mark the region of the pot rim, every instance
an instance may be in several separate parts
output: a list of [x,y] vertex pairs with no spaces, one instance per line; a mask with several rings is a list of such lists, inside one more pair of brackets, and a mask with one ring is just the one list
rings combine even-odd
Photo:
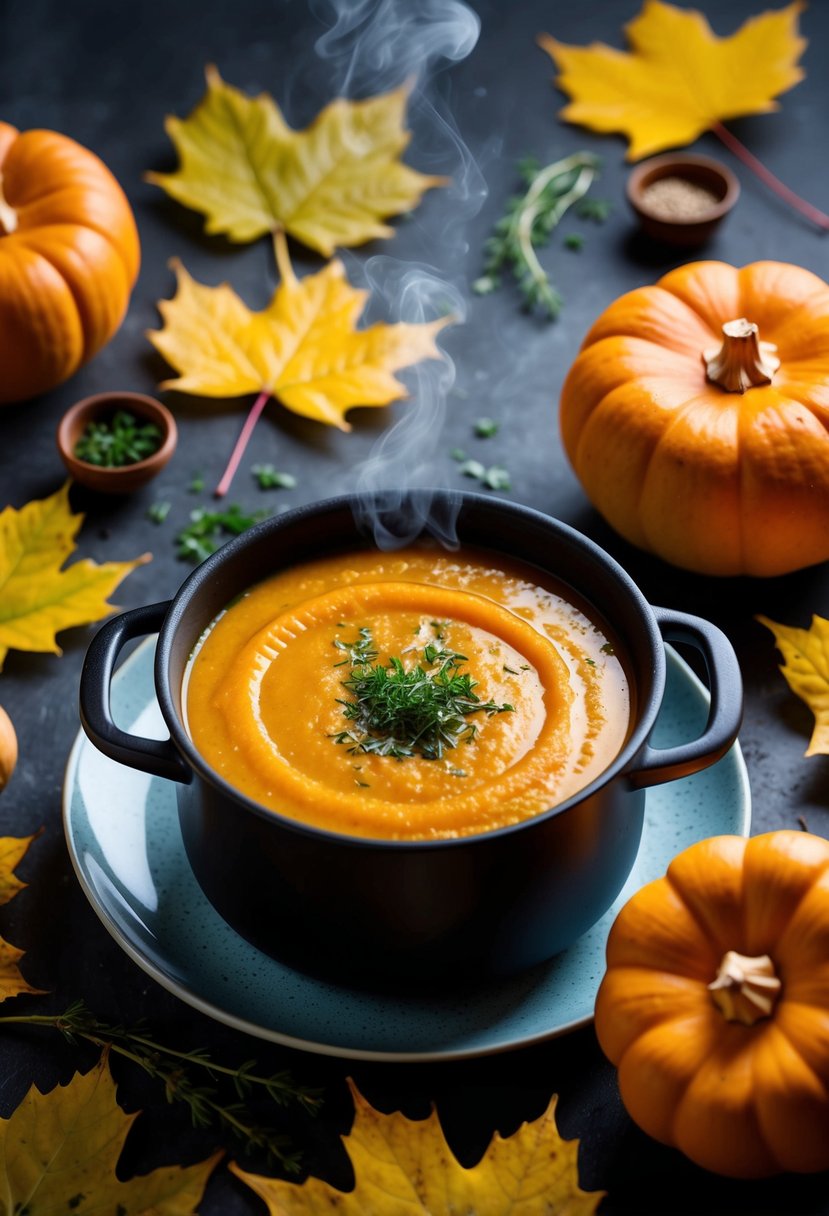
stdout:
[[[175,706],[168,675],[174,634],[184,614],[204,584],[213,579],[227,561],[242,550],[256,545],[262,536],[316,517],[324,518],[348,508],[353,511],[361,497],[353,492],[302,505],[259,522],[221,547],[189,574],[172,599],[158,637],[154,665],[156,697],[172,740],[194,773],[247,812],[278,824],[280,828],[319,840],[361,849],[431,851],[494,842],[565,813],[620,776],[649,737],[662,703],[666,678],[664,643],[653,609],[633,579],[613,557],[575,528],[545,513],[510,500],[496,499],[475,492],[434,489],[413,491],[411,496],[428,500],[452,497],[459,503],[458,522],[465,506],[506,514],[515,519],[551,529],[563,537],[567,543],[607,570],[638,608],[651,653],[650,692],[646,702],[637,705],[637,720],[625,743],[609,765],[594,780],[563,801],[516,824],[453,838],[393,840],[342,833],[304,823],[256,802],[213,770],[193,743]],[[591,595],[575,586],[571,588],[591,604]],[[567,586],[573,586],[567,578],[560,579]],[[505,551],[494,544],[493,552]],[[543,558],[536,562],[544,570]]]

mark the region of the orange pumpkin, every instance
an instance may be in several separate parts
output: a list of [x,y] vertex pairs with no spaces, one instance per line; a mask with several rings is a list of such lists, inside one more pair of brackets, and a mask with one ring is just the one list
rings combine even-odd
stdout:
[[140,257],[138,236],[131,209],[116,179],[96,156],[64,135],[42,129],[19,133],[11,125],[0,122],[0,403],[23,400],[63,382],[107,343],[122,322],[138,271]]
[[739,1178],[761,1177],[782,1171],[814,1172],[829,1169],[829,842],[804,832],[780,831],[749,839],[727,836],[708,839],[687,849],[671,863],[666,876],[641,889],[621,911],[611,931],[607,948],[607,970],[596,1001],[596,1030],[602,1048],[618,1069],[622,1099],[633,1120],[655,1139],[677,1147],[701,1167]]
[[654,285],[633,290],[616,300],[593,325],[563,387],[560,418],[564,448],[592,503],[627,540],[679,566],[711,575],[776,575],[829,559],[829,286],[807,270],[783,263],[761,262],[738,269],[720,262],[698,262],[675,269]]

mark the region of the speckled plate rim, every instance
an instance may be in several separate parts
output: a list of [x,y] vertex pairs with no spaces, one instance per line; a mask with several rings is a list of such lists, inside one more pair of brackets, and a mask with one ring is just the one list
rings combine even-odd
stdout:
[[[62,814],[65,838],[71,861],[81,887],[102,924],[125,953],[142,970],[163,987],[185,1003],[219,1022],[255,1037],[294,1049],[339,1058],[396,1063],[426,1063],[477,1058],[527,1047],[562,1036],[589,1024],[593,1019],[592,1011],[569,1021],[557,1023],[542,1030],[488,1045],[477,1044],[467,1048],[404,1051],[357,1048],[305,1039],[251,1021],[223,1008],[166,974],[139,948],[111,917],[88,878],[78,850],[72,822],[72,799],[81,751],[92,744],[80,729],[67,758],[62,795]],[[747,770],[738,741],[722,761],[731,760],[737,782],[739,821],[735,828],[737,834],[748,836],[751,822],[751,796]],[[704,699],[709,699],[708,691],[692,670],[672,648],[665,644],[669,661]],[[117,670],[114,681],[126,679],[147,648],[155,646],[156,636],[144,638]]]

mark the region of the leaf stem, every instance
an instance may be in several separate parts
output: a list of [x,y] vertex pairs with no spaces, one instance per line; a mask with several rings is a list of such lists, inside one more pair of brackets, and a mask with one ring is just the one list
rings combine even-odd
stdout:
[[731,152],[757,176],[768,187],[797,211],[824,231],[829,229],[829,216],[799,196],[781,181],[736,137],[718,120],[712,125],[711,130]]
[[214,491],[214,496],[218,498],[224,497],[227,493],[240,463],[257,422],[271,396],[270,390],[266,389],[261,392],[254,402],[249,412],[220,481]]
[[293,285],[297,282],[290,258],[285,230],[280,227],[275,229],[273,234],[275,258],[282,282]]

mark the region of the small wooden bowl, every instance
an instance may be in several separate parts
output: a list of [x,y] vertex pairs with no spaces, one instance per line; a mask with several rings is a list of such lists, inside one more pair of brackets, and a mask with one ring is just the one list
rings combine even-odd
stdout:
[[[654,239],[667,244],[689,247],[703,244],[712,234],[723,218],[732,208],[738,199],[740,191],[739,181],[728,167],[707,156],[668,154],[645,161],[632,171],[627,182],[627,197],[645,233]],[[657,181],[669,177],[678,178],[704,188],[718,200],[704,213],[688,219],[675,218],[667,219],[649,208],[646,197],[647,188]]]
[[[77,402],[62,417],[57,430],[57,445],[62,460],[74,480],[92,490],[109,494],[126,494],[132,492],[156,476],[171,458],[177,444],[177,427],[172,414],[160,402],[146,395],[130,392],[108,392],[94,395]],[[110,417],[119,410],[128,412],[138,419],[155,424],[162,434],[159,448],[146,459],[131,464],[115,467],[102,467],[75,457],[75,447],[88,423]]]

